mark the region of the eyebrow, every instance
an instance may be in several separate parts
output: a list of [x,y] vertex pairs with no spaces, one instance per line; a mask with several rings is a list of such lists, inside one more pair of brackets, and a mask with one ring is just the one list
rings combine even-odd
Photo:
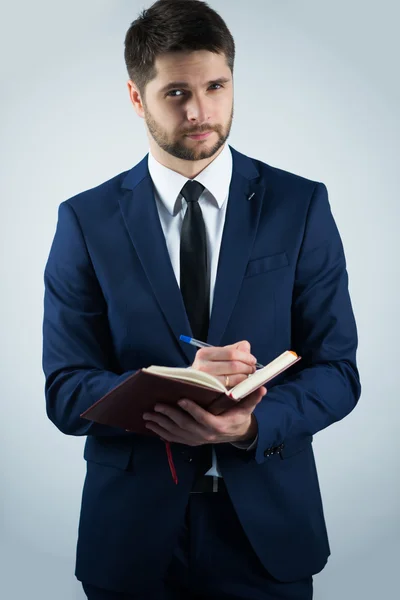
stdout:
[[[160,93],[163,93],[169,90],[190,87],[188,82],[180,81],[175,81],[169,83],[163,87],[160,91]],[[207,82],[207,87],[214,84],[224,84],[230,82],[231,80],[230,78],[222,77],[217,79],[213,80]]]

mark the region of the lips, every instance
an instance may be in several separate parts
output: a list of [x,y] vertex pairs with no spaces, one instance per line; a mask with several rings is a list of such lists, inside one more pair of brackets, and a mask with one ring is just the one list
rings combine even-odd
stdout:
[[189,135],[186,137],[189,137],[195,139],[204,139],[208,137],[212,132],[213,131],[207,131],[209,132],[187,134]]

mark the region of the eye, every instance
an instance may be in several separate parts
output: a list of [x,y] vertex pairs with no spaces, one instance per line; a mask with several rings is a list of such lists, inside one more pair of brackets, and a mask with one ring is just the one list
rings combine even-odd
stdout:
[[[177,90],[171,90],[167,92],[166,97],[178,98],[182,98],[185,94],[184,90],[175,89]],[[223,88],[223,85],[219,84],[220,83],[216,83],[211,85],[208,89],[210,90],[214,90],[216,91]]]
[[177,94],[181,94],[184,92],[181,90],[172,90],[167,93],[167,96],[172,97],[181,97],[181,95],[175,95]]

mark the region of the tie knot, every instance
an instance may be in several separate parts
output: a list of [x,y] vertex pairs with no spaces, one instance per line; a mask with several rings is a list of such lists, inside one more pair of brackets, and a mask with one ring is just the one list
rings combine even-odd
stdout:
[[205,188],[200,182],[193,180],[188,180],[181,190],[181,195],[185,198],[186,202],[197,202]]

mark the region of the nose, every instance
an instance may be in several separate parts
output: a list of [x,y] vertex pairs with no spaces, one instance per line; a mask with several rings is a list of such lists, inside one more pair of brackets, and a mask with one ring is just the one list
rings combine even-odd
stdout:
[[207,106],[207,99],[196,96],[193,95],[188,102],[187,107],[187,117],[192,123],[196,122],[200,124],[206,123],[210,119],[210,115]]

